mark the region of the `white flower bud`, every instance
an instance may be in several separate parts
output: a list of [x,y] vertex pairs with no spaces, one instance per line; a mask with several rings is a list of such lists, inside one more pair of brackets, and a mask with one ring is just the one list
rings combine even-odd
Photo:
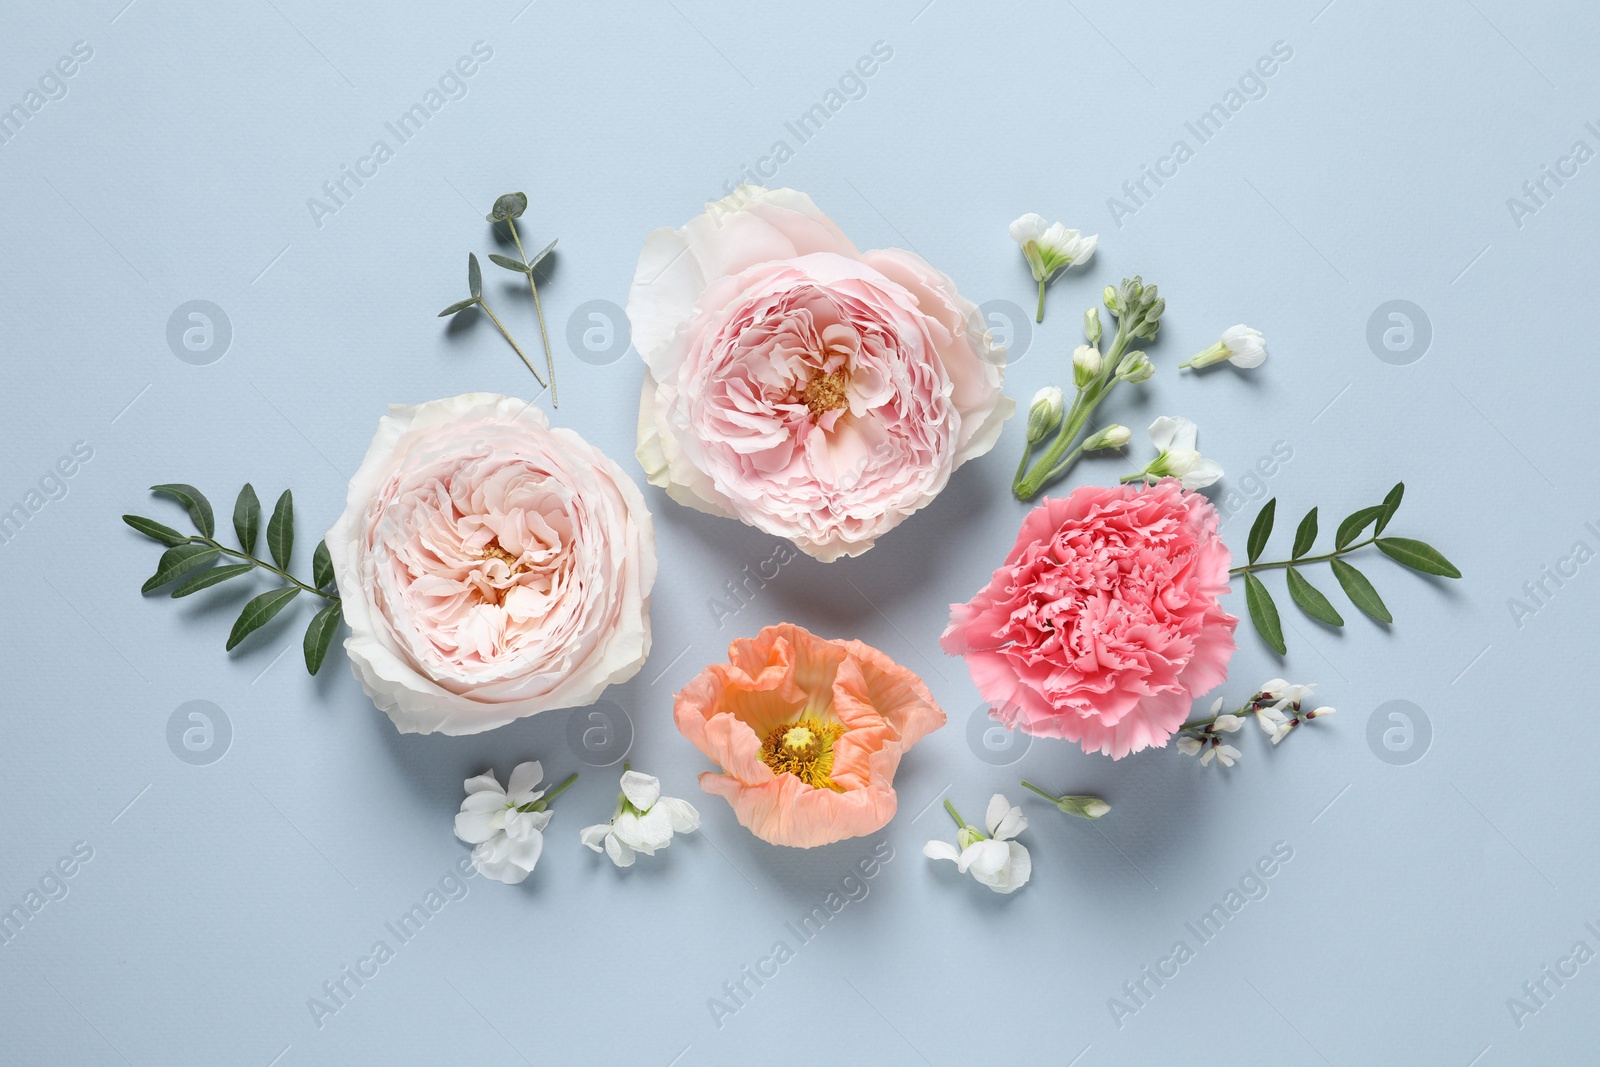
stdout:
[[1035,395],[1030,405],[1027,426],[1027,439],[1029,444],[1036,444],[1055,431],[1060,425],[1064,412],[1064,395],[1060,387],[1048,386],[1039,390]]
[[1088,819],[1098,819],[1112,810],[1110,805],[1098,797],[1085,795],[1083,796],[1063,796],[1057,802],[1058,809],[1065,813]]
[[1124,359],[1118,370],[1117,376],[1118,380],[1137,384],[1146,381],[1154,375],[1155,371],[1154,365],[1146,354],[1141,351],[1136,351],[1129,354]]
[[1084,331],[1088,344],[1097,346],[1102,334],[1102,328],[1097,307],[1091,307],[1085,312],[1084,321]]
[[1098,349],[1089,344],[1078,345],[1073,354],[1074,380],[1077,387],[1082,389],[1097,377],[1102,369],[1103,359]]
[[1131,439],[1131,430],[1119,424],[1114,424],[1103,429],[1086,440],[1083,446],[1084,451],[1092,451],[1123,448]]

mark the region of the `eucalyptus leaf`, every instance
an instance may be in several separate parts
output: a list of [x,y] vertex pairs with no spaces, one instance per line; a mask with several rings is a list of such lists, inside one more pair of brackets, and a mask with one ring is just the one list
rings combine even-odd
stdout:
[[208,569],[192,576],[175,588],[170,595],[174,599],[181,598],[247,573],[255,569],[253,564],[246,563]]
[[1344,621],[1325,596],[1305,579],[1297,569],[1290,567],[1286,573],[1288,590],[1293,601],[1306,613],[1319,620],[1332,626],[1344,626]]
[[291,585],[272,590],[257,596],[247,603],[235,623],[225,646],[230,651],[236,647],[249,635],[275,617],[300,591],[298,587]]
[[186,508],[192,520],[202,535],[208,538],[213,537],[215,532],[212,506],[206,497],[192,486],[180,483],[170,483],[151,486],[151,491],[168,496],[176,500]]
[[444,317],[454,315],[473,307],[477,306],[479,302],[478,298],[474,297],[465,300],[459,301],[451,305],[439,313],[437,317]]
[[320,611],[314,616],[305,633],[303,644],[304,658],[309,674],[316,675],[322,665],[341,620],[341,603],[334,602]]
[[1246,602],[1253,623],[1258,632],[1270,646],[1282,656],[1286,651],[1279,614],[1270,594],[1263,583],[1253,574],[1248,572],[1244,575],[1246,582]]
[[148,593],[190,572],[215,560],[221,554],[219,549],[211,545],[191,543],[173,547],[162,555],[156,572],[141,588],[141,593]]
[[313,557],[313,586],[319,590],[324,588],[335,580],[330,553],[325,540],[319,542]]
[[1297,529],[1292,551],[1292,558],[1298,559],[1308,553],[1314,544],[1318,530],[1318,509],[1314,506],[1303,518]]
[[1377,522],[1374,533],[1381,534],[1398,510],[1404,494],[1404,482],[1398,482],[1387,495],[1381,506],[1383,510]]
[[469,264],[468,271],[469,291],[474,299],[481,299],[482,293],[482,283],[481,268],[475,253],[469,253]]
[[1406,538],[1391,537],[1378,539],[1375,543],[1379,549],[1396,561],[1412,569],[1426,573],[1449,578],[1461,578],[1461,572],[1440,552],[1424,542]]
[[1272,498],[1262,507],[1255,520],[1249,533],[1247,545],[1249,563],[1255,563],[1259,558],[1266,545],[1274,524],[1276,500]]
[[1393,622],[1391,614],[1370,582],[1358,569],[1340,559],[1330,560],[1332,570],[1351,602],[1371,618],[1386,624]]
[[291,561],[294,536],[294,528],[292,491],[286,489],[277,502],[267,528],[267,542],[272,558],[279,568],[287,570]]
[[1336,533],[1335,548],[1342,550],[1352,543],[1366,527],[1382,516],[1384,509],[1383,504],[1361,509],[1346,517],[1339,526]]
[[532,272],[530,267],[519,261],[503,255],[492,253],[488,257],[493,263],[506,269],[527,275]]
[[496,199],[491,211],[486,217],[486,221],[495,222],[521,217],[527,207],[528,202],[524,193],[517,192],[502,195]]
[[555,239],[532,257],[528,262],[528,267],[530,272],[539,265],[541,261],[549,255],[555,248],[559,239]]
[[186,542],[188,538],[176,530],[153,520],[140,516],[126,514],[121,517],[127,525],[147,537],[169,546],[174,546]]
[[259,500],[251,484],[247,482],[239,492],[233,515],[234,528],[242,549],[247,553],[253,553],[260,527],[261,513]]

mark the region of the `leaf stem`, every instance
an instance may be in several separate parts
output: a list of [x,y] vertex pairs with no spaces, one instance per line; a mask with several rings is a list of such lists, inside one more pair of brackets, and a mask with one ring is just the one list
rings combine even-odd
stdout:
[[553,362],[553,358],[540,299],[534,279],[534,270],[528,261],[519,237],[514,218],[507,218],[507,223],[515,245],[524,263],[528,268],[526,272],[534,302],[546,359],[552,407],[559,407]]
[[1377,535],[1365,540],[1325,554],[1263,563],[1250,563],[1230,570],[1229,575],[1239,575],[1262,570],[1284,568],[1310,563],[1325,562],[1336,558],[1372,544],[1378,540]]
[[213,547],[223,554],[246,561],[256,567],[269,571],[302,590],[324,598],[332,602],[340,602],[340,596],[336,593],[331,594],[300,581],[291,574],[248,553],[228,548],[214,539],[201,536],[194,536],[186,539],[186,543],[198,543]]
[[541,385],[548,385],[518,344],[512,337],[502,323],[483,298],[479,296],[476,300],[500,331]]

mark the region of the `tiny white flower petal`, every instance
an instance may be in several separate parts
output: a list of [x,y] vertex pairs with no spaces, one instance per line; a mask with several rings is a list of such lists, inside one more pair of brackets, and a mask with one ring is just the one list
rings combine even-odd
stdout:
[[1180,445],[1180,434],[1185,432],[1185,423],[1191,431],[1195,424],[1181,417],[1161,416],[1154,420],[1147,430],[1152,443],[1159,452],[1167,452],[1176,446],[1192,449],[1196,439],[1193,433],[1188,434],[1187,444]]
[[538,761],[528,761],[515,766],[511,773],[506,793],[518,803],[526,803],[531,798],[524,795],[534,791],[543,777],[542,764]]
[[1177,747],[1183,754],[1192,756],[1199,753],[1202,746],[1201,742],[1198,738],[1191,736],[1183,736],[1178,739],[1177,743]]
[[458,839],[470,844],[482,844],[503,831],[503,813],[506,809],[501,805],[496,805],[495,810],[488,812],[463,810],[455,816],[454,831]]
[[647,811],[655,804],[660,795],[660,784],[658,778],[630,770],[621,775],[621,788],[628,801],[642,812]]
[[969,873],[980,881],[993,878],[1005,867],[1009,854],[1007,843],[988,839],[977,841],[962,851],[961,858],[958,862],[958,868],[964,873]]
[[669,819],[673,831],[679,833],[694,832],[699,828],[700,817],[696,807],[684,800],[662,796],[655,806],[664,811]]
[[618,839],[614,833],[605,837],[604,842],[606,853],[616,867],[631,867],[636,859],[634,851]]
[[1210,709],[1210,714],[1215,715],[1219,712],[1222,707],[1225,699],[1219,696],[1212,705]]
[[1030,240],[1038,240],[1045,232],[1047,228],[1046,220],[1037,213],[1025,213],[1010,224],[1009,233],[1012,239],[1022,244]]
[[474,868],[484,877],[507,884],[518,884],[525,880],[530,872],[530,868],[524,868],[504,857],[504,848],[496,848],[497,842],[503,842],[503,837],[496,840],[480,844],[474,849],[471,857]]
[[1233,766],[1235,761],[1241,756],[1241,751],[1230,745],[1222,745],[1216,749],[1219,762],[1225,766]]
[[1204,753],[1201,755],[1200,762],[1203,767],[1208,764],[1216,757],[1217,751],[1216,746],[1206,746]]
[[1217,717],[1212,727],[1218,731],[1231,733],[1236,732],[1244,725],[1244,720],[1236,715],[1224,714]]
[[489,792],[504,795],[504,791],[500,786],[497,779],[491,770],[464,781],[465,791],[468,795],[483,792]]
[[1224,476],[1224,470],[1216,461],[1203,457],[1199,457],[1180,478],[1183,489],[1195,490],[1207,487],[1214,484]]
[[1337,709],[1333,707],[1325,706],[1314,709],[1309,716],[1318,717],[1323,717],[1336,714]]
[[611,829],[611,823],[604,823],[584,827],[580,832],[580,840],[583,845],[598,853],[602,851],[602,846]]
[[1228,360],[1231,364],[1242,369],[1249,369],[1262,365],[1267,355],[1264,338],[1259,331],[1240,323],[1224,331],[1221,338],[1222,342],[1229,350]]
[[923,847],[923,854],[928,858],[937,860],[941,859],[959,863],[961,853],[954,845],[947,841],[941,840],[930,840]]
[[986,808],[984,824],[991,837],[995,830],[1010,810],[1011,806],[1002,794],[997,793],[992,796]]

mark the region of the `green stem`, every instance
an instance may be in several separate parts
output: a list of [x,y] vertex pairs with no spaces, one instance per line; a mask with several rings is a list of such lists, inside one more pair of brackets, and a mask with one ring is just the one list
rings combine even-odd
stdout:
[[1229,575],[1238,575],[1261,570],[1292,567],[1310,563],[1325,562],[1375,543],[1379,539],[1375,536],[1368,539],[1322,555],[1301,557],[1294,559],[1261,563],[1250,563],[1230,570]]
[[956,822],[959,828],[965,829],[969,826],[954,807],[952,802],[947,798],[944,802],[945,808]]
[[547,804],[576,781],[579,775],[575,772],[564,781],[542,797],[541,801]]
[[529,265],[513,219],[507,219],[511,235],[525,266],[529,266],[527,276],[535,307],[545,353],[551,393],[552,407],[559,407],[552,354],[540,299],[534,279],[533,267]]
[[501,321],[495,314],[484,299],[480,295],[477,299],[479,304],[500,331],[541,385],[548,385],[539,373],[518,344],[512,337]]
[[259,568],[269,571],[302,590],[335,602],[341,601],[338,593],[330,594],[300,581],[291,574],[248,553],[231,549],[210,538],[196,536],[187,538],[187,543],[200,543],[216,549],[222,554],[246,561]]
[[1036,323],[1042,323],[1045,301],[1045,294],[1047,282],[1045,279],[1040,279],[1038,283],[1038,303],[1036,317]]
[[1059,803],[1060,798],[1023,779],[1020,784],[1024,787],[1049,800],[1053,803]]

